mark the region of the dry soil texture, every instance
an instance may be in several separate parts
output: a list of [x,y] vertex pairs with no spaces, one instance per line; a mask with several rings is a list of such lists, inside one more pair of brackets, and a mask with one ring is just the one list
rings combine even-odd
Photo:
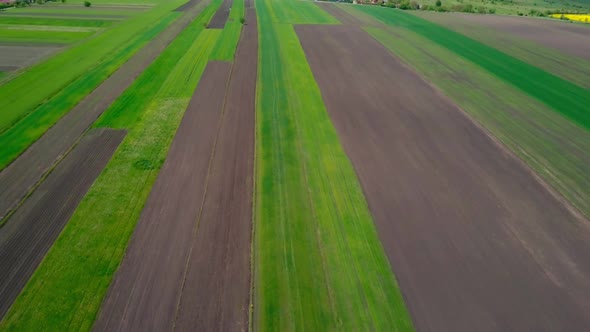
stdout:
[[373,215],[383,245],[389,258],[417,330],[426,331],[589,331],[590,324],[590,224],[573,216],[524,166],[466,117],[464,113],[406,67],[360,29],[346,26],[296,26],[297,31],[333,122],[358,175]]
[[10,165],[0,172],[0,221],[13,210],[42,177],[44,173],[54,165],[87,129],[104,111],[144,70],[191,21],[197,13],[191,13],[180,18],[140,50],[114,73],[62,118]]
[[30,65],[48,56],[57,51],[60,47],[52,46],[13,46],[0,44],[0,68],[9,67],[16,69]]
[[125,131],[118,131],[107,129],[96,129],[87,134],[65,159],[54,169],[37,189],[15,213],[8,224],[0,230],[0,318],[4,316],[8,309],[55,240],[96,178],[108,162],[125,135]]
[[[257,66],[257,24],[249,23],[244,30],[237,52],[235,64],[214,61],[208,64],[176,134],[165,163],[158,176],[139,221],[126,254],[106,297],[94,329],[98,331],[195,330],[248,330],[250,274],[250,248],[254,135],[254,103]],[[249,22],[255,22],[255,15],[249,11]]]
[[191,255],[177,316],[176,329],[187,331],[248,331],[250,283],[250,261],[253,181],[255,92],[257,69],[257,35],[256,16],[253,10],[248,10],[248,25],[244,26],[241,40],[238,47],[226,97],[225,109],[208,178],[207,191],[197,232],[192,244]]
[[420,12],[419,16],[440,24],[460,27],[464,26],[468,28],[469,26],[484,27],[495,30],[499,34],[507,34],[529,40],[541,45],[555,49],[567,54],[587,59],[590,59],[590,28],[586,26],[547,19],[494,15],[480,15],[457,13],[449,13],[445,14]]
[[223,0],[223,1],[220,7],[216,12],[209,23],[208,28],[215,29],[223,29],[227,20],[229,16],[229,12],[232,6],[233,0]]

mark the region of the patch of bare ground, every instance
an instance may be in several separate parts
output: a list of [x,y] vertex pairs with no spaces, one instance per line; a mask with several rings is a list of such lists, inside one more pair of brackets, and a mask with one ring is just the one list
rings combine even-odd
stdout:
[[4,45],[0,43],[0,70],[4,71],[3,68],[13,68],[13,70],[30,65],[43,59],[49,56],[61,48],[54,46],[37,46],[15,45],[17,46]]
[[345,25],[351,25],[358,26],[365,25],[366,22],[361,21],[359,18],[352,15],[342,10],[335,5],[331,3],[327,2],[316,2],[317,5],[324,10],[337,19],[341,23]]
[[125,135],[125,131],[121,131],[106,129],[95,129],[85,136],[66,158],[51,172],[45,180],[12,217],[10,223],[0,229],[0,318],[3,317],[57,237],[94,181],[99,175],[110,159]]
[[251,225],[253,180],[255,92],[257,69],[257,30],[255,13],[251,8],[248,12],[248,23],[244,28],[237,50],[235,63],[209,62],[175,137],[166,160],[145,206],[125,257],[105,298],[94,331],[190,330],[195,331],[226,330],[247,330],[249,310]]
[[142,48],[107,79],[62,118],[13,162],[0,172],[0,221],[16,208],[23,199],[34,187],[43,176],[68,150],[89,127],[108,107],[156,58],[166,47],[191,21],[197,14],[197,9],[189,14],[183,16],[175,21],[164,31]]
[[477,126],[458,108],[415,74],[363,31],[354,27],[305,25],[296,29],[332,120],[361,183],[382,242],[417,330],[428,331],[588,331],[590,327],[590,236],[590,224],[574,215],[546,189],[524,165]]
[[440,24],[444,26],[464,28],[469,29],[470,27],[491,29],[498,33],[503,33],[525,39],[547,47],[555,49],[567,54],[590,60],[590,28],[580,25],[554,20],[524,17],[493,15],[479,15],[460,13],[449,13],[445,14],[420,12],[418,16]]
[[229,16],[229,12],[232,6],[233,0],[223,0],[221,5],[211,19],[207,27],[211,29],[223,29],[227,20]]
[[248,9],[247,20],[238,46],[226,97],[225,108],[208,177],[207,190],[197,231],[193,241],[175,326],[177,330],[192,331],[248,331],[250,284],[250,253],[251,241],[254,146],[255,94],[257,70],[257,33],[256,16],[253,9]]

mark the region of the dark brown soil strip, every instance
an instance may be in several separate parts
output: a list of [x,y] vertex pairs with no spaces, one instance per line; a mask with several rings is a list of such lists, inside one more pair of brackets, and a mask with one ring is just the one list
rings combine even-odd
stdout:
[[156,58],[166,47],[192,20],[197,14],[199,7],[174,22],[147,45],[140,50],[97,88],[62,118],[10,165],[0,172],[0,224],[4,217],[8,215],[32,189],[42,177],[44,173],[52,167],[103,112]]
[[25,203],[18,210],[13,216],[10,223],[0,230],[0,319],[2,318],[58,236],[65,225],[92,184],[99,175],[110,159],[125,135],[125,131],[105,129],[97,129],[89,132],[72,151],[49,175],[46,179]]
[[226,98],[225,110],[210,171],[206,196],[197,232],[192,244],[187,273],[177,315],[176,328],[183,331],[248,331],[250,284],[250,257],[251,241],[255,114],[255,95],[257,71],[257,34],[256,15],[254,9],[248,9],[247,14],[247,23],[244,27],[238,47]]
[[169,331],[173,329],[178,304],[187,267],[187,261],[205,194],[208,170],[221,116],[226,87],[230,74],[231,64],[222,62],[209,62],[177,132],[166,159],[143,210],[129,245],[127,252],[104,300],[93,330],[102,331]]
[[477,126],[459,109],[395,58],[383,47],[358,28],[342,26],[297,26],[296,29],[334,125],[360,180],[384,248],[397,278],[417,331],[590,331],[590,222],[575,217],[515,158]]
[[233,1],[234,0],[223,0],[223,1],[220,7],[216,12],[209,23],[209,24],[207,28],[212,29],[223,29],[227,20],[229,16],[229,12],[231,8]]

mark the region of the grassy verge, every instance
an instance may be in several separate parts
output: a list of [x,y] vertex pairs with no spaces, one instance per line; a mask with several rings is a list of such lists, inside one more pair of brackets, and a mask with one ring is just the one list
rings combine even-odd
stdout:
[[245,18],[244,0],[234,0],[229,16],[228,20],[226,23],[220,38],[217,43],[211,55],[211,60],[228,61],[233,61],[242,28],[241,20]]
[[13,42],[13,41],[29,43],[60,43],[64,44],[76,42],[89,37],[95,33],[94,31],[79,32],[65,31],[41,31],[23,30],[9,29],[0,27],[0,41],[7,42]]
[[214,5],[205,10],[160,56],[107,112],[98,125],[128,129],[128,134],[108,165],[95,182],[69,222],[0,325],[0,330],[32,331],[45,330],[63,331],[68,330],[89,330],[94,322],[103,297],[122,258],[129,239],[179,123],[208,60],[208,56],[219,35],[219,31],[211,30],[204,31],[203,23],[208,21],[220,3],[216,0]]
[[[321,95],[292,25],[273,23],[272,10],[280,6],[277,1],[257,0],[259,24],[259,68],[257,88],[256,182],[255,199],[253,331],[284,331],[368,330],[412,331],[412,324],[377,234],[366,202],[352,166],[343,150],[322,101]],[[296,8],[296,2],[283,1],[288,8]],[[323,14],[311,13],[309,17],[324,17]]]
[[115,52],[106,60],[66,86],[54,96],[18,122],[13,126],[0,134],[0,145],[4,147],[0,152],[0,170],[4,168],[24,151],[51,127],[57,121],[107,78],[143,46],[168,26],[181,13],[170,13],[152,26],[130,43]]
[[446,49],[486,70],[494,75],[547,105],[552,109],[584,128],[590,129],[590,91],[523,61],[461,34],[402,11],[370,6],[354,6],[354,9],[370,15],[390,26],[406,28]]
[[541,103],[472,63],[464,59],[407,29],[399,28],[392,28],[388,31],[374,28],[365,28],[371,35],[410,65],[427,80],[433,83],[524,161],[575,206],[590,217],[590,133],[567,120]]
[[[24,73],[5,83],[0,86],[0,133],[5,131],[48,99],[57,93],[68,84],[98,64],[111,58],[113,53],[125,46],[155,23],[170,15],[170,11],[178,6],[184,0],[174,0],[167,4],[155,8],[138,17],[133,18],[114,26],[82,43],[53,57],[46,61],[32,67]],[[23,91],[27,91],[27,98],[22,98]],[[47,84],[47,78],[51,77],[51,84]]]
[[459,16],[430,12],[414,11],[413,14],[443,26],[486,44],[528,63],[529,63],[572,82],[585,88],[590,89],[590,61],[585,59],[572,56],[564,53],[512,35],[463,19]]
[[0,16],[0,24],[9,24],[32,25],[64,26],[83,27],[106,27],[111,25],[114,21],[104,20],[80,19],[54,18],[41,17],[35,18],[29,17],[7,16]]

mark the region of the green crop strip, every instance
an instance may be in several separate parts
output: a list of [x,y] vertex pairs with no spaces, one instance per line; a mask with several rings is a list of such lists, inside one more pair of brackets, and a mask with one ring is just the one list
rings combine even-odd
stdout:
[[65,87],[52,98],[41,105],[33,112],[28,115],[9,129],[0,134],[0,145],[4,147],[0,151],[0,170],[4,168],[24,151],[64,115],[133,55],[138,50],[163,30],[175,19],[181,14],[177,13],[169,13],[168,15],[144,32],[131,43],[120,49],[105,61]]
[[[0,85],[0,133],[5,131],[34,110],[41,104],[52,97],[73,81],[101,62],[108,60],[117,49],[126,47],[135,38],[154,24],[170,15],[170,11],[180,5],[184,1],[176,0],[147,12],[142,15],[116,25],[80,44],[53,57],[46,61],[34,66],[22,74]],[[22,91],[27,91],[27,98],[21,98]],[[51,84],[47,84],[47,78],[51,77]]]
[[[253,307],[253,331],[285,331],[368,330],[409,331],[414,329],[377,234],[366,202],[352,166],[340,145],[339,139],[323,104],[320,92],[292,26],[288,24],[274,24],[269,0],[257,0],[260,38],[256,112],[257,123],[256,148],[256,167]],[[282,1],[288,6],[297,6],[298,2]]]
[[467,60],[456,56],[448,50],[404,28],[390,28],[386,30],[374,28],[365,28],[372,36],[414,68],[426,79],[435,84],[448,96],[523,160],[543,178],[585,214],[590,217],[590,133],[574,124],[538,101]]
[[338,24],[339,22],[333,17],[326,12],[320,9],[317,5],[310,1],[288,0],[264,0],[265,10],[272,19],[272,22],[284,24]]
[[208,22],[221,1],[215,0],[158,58],[110,108],[101,120],[101,125],[128,129],[128,134],[108,165],[95,182],[47,255],[0,324],[0,331],[38,331],[42,330],[63,331],[90,330],[98,312],[102,299],[123,256],[128,242],[155,179],[193,92],[207,63],[210,52],[219,37],[220,30],[204,30],[203,23]]
[[211,55],[211,60],[228,61],[233,61],[235,53],[240,36],[242,28],[241,20],[245,18],[244,0],[234,0],[229,16],[220,38]]
[[398,10],[369,6],[355,6],[355,9],[368,14],[389,25],[403,27],[414,32],[470,61],[542,102],[584,128],[590,129],[590,91],[511,56],[487,45],[433,23]]
[[106,27],[111,25],[114,21],[104,20],[77,19],[55,18],[39,17],[35,18],[29,17],[7,16],[0,16],[0,24],[11,24],[34,25],[66,26],[81,27]]
[[83,32],[49,31],[41,31],[21,30],[9,29],[0,27],[0,41],[5,42],[39,43],[62,43],[64,44],[76,42],[88,37],[96,32]]

